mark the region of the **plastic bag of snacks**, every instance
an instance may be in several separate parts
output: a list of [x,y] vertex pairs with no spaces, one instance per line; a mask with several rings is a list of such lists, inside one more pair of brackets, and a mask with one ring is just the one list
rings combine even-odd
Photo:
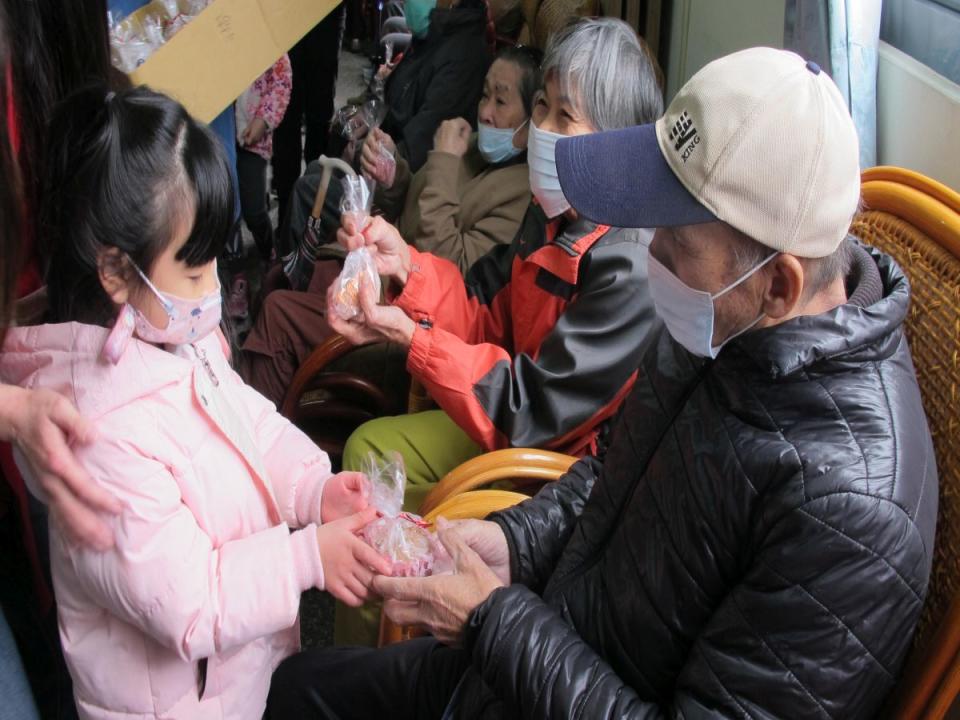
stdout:
[[352,218],[358,232],[362,232],[369,221],[371,212],[374,192],[374,182],[362,176],[345,175],[342,180],[342,186],[343,192],[340,204],[341,219]]
[[337,286],[333,301],[333,309],[343,320],[349,320],[359,316],[362,312],[359,298],[361,279],[364,275],[373,286],[375,295],[379,297],[381,286],[380,280],[373,257],[364,246],[348,253],[345,259],[343,269],[335,282]]
[[[341,318],[348,320],[361,315],[359,296],[362,277],[366,276],[373,287],[375,295],[379,296],[381,285],[374,258],[364,246],[348,253],[345,259],[343,269],[336,281],[336,290],[333,302],[333,309]],[[342,217],[352,216],[358,231],[362,231],[369,221],[373,192],[369,182],[361,176],[348,176],[343,177],[343,194],[340,207]]]
[[376,175],[384,187],[388,188],[392,187],[395,179],[396,167],[396,161],[394,153],[381,142],[378,141],[378,148],[376,162]]
[[146,61],[148,57],[187,24],[208,5],[209,0],[152,0],[143,11],[138,11],[136,15],[126,18],[108,12],[108,22],[111,46],[111,58],[114,66],[125,73],[132,72]]
[[363,469],[371,484],[370,503],[381,515],[362,530],[362,538],[393,565],[392,575],[396,577],[415,577],[431,575],[436,569],[437,560],[446,554],[433,533],[428,531],[426,523],[418,516],[401,511],[406,480],[403,458],[397,453],[392,453],[389,458],[380,459],[371,451],[364,463]]

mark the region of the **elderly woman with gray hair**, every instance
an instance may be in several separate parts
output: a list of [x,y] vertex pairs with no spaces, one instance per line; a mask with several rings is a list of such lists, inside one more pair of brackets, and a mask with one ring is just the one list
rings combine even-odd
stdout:
[[[370,286],[360,288],[363,319],[346,322],[330,317],[332,326],[356,344],[387,340],[408,348],[407,370],[423,383],[441,410],[371,421],[358,429],[347,443],[343,469],[358,467],[363,456],[397,450],[404,456],[408,475],[406,506],[415,509],[427,490],[452,467],[481,452],[509,446],[550,448],[577,455],[602,455],[610,420],[635,381],[641,349],[655,317],[647,286],[646,248],[653,232],[597,225],[578,215],[566,200],[558,180],[553,148],[559,138],[653,122],[662,112],[662,99],[652,59],[631,28],[617,19],[580,20],[550,39],[543,66],[544,87],[534,106],[527,150],[533,199],[513,244],[495,248],[474,264],[464,280],[453,264],[409,247],[394,228],[378,218],[360,235],[349,225],[340,230],[339,241],[351,250],[364,244],[375,256],[379,271],[392,288],[390,305],[378,305]],[[469,653],[442,644],[459,644],[459,632],[377,650],[345,647],[309,651],[286,661],[275,674],[268,709],[270,717],[345,717],[440,718],[471,661]],[[459,631],[473,610],[509,572],[505,558],[484,566],[457,533],[440,532],[458,567],[450,583],[434,586]],[[459,708],[469,716],[483,715],[484,708]]]
[[378,218],[360,234],[347,224],[337,237],[349,250],[364,245],[375,255],[380,273],[390,282],[392,304],[379,306],[368,288],[362,317],[347,322],[330,313],[330,326],[356,344],[388,340],[407,350],[407,369],[426,389],[441,409],[422,413],[373,420],[359,427],[346,443],[343,468],[358,469],[371,451],[379,456],[397,450],[405,459],[407,474],[406,508],[414,511],[436,482],[458,464],[485,451],[508,447],[547,448],[579,456],[602,453],[608,423],[633,383],[640,348],[655,316],[647,290],[646,248],[653,231],[602,227],[578,215],[565,200],[557,176],[553,150],[558,139],[654,121],[662,112],[662,97],[651,58],[632,28],[616,19],[581,20],[560,31],[550,42],[542,65],[544,86],[535,99],[529,130],[528,161],[532,199],[513,243],[496,247],[474,263],[464,279],[452,263],[408,246],[394,227]]

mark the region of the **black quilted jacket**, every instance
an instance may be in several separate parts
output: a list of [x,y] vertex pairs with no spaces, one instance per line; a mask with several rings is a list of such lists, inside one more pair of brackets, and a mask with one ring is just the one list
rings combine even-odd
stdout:
[[604,463],[588,458],[534,499],[494,517],[509,538],[514,586],[497,590],[471,617],[465,640],[474,662],[454,699],[455,717],[606,718],[702,717],[871,718],[895,682],[922,606],[930,569],[938,486],[932,447],[902,326],[908,306],[909,284],[891,258],[873,254],[883,282],[883,299],[864,308],[851,305],[742,336],[711,362],[694,359],[663,333],[647,349],[634,391],[626,403]]

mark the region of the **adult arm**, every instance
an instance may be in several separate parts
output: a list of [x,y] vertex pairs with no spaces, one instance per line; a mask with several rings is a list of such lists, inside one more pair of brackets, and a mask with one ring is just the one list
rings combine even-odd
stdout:
[[[494,591],[472,614],[464,640],[483,679],[504,704],[526,718],[873,717],[895,680],[923,603],[929,553],[911,519],[894,503],[872,496],[843,493],[815,499],[792,511],[770,528],[739,580],[717,606],[696,637],[691,638],[685,664],[679,669],[672,694],[663,698],[644,697],[625,682],[558,612],[527,588],[516,585]],[[643,637],[621,638],[620,643],[642,647]]]
[[[486,450],[507,447],[550,447],[604,419],[598,413],[614,411],[610,406],[635,374],[644,340],[655,318],[647,288],[645,259],[633,244],[619,242],[592,248],[589,268],[578,292],[544,340],[536,356],[523,353],[512,355],[508,348],[510,313],[509,292],[501,291],[491,298],[483,295],[483,288],[491,283],[479,283],[479,290],[468,295],[450,279],[452,265],[447,269],[434,256],[417,256],[411,249],[411,268],[404,291],[395,301],[418,325],[412,335],[407,367],[453,420]],[[479,278],[482,268],[474,266],[467,281]]]
[[510,558],[510,577],[512,582],[523,584],[535,592],[541,592],[557,564],[602,468],[600,461],[594,457],[587,457],[575,463],[565,475],[555,482],[547,484],[536,496],[506,510],[495,513],[487,518],[500,526],[506,539]]
[[[494,198],[473,197],[473,202],[489,205],[484,216],[467,229],[460,225],[461,203],[459,174],[463,159],[452,154],[434,150],[429,153],[427,161],[421,172],[425,173],[425,183],[418,200],[420,220],[417,236],[409,239],[419,249],[447,259],[456,265],[462,274],[466,274],[470,267],[497,245],[510,243],[516,234],[530,199],[529,189],[519,184],[511,197],[501,189]],[[493,171],[493,177],[497,176],[500,171]]]

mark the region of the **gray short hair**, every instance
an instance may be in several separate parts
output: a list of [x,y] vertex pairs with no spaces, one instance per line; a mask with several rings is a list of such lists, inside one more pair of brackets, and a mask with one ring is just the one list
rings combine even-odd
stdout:
[[[803,265],[805,276],[804,296],[810,298],[826,288],[838,278],[846,278],[852,267],[856,250],[856,240],[849,234],[832,254],[818,258],[798,258]],[[737,239],[733,246],[734,275],[742,275],[758,265],[775,251],[728,225],[728,229],[732,230]]]
[[663,114],[663,95],[658,83],[655,60],[634,30],[623,21],[612,18],[579,19],[553,35],[548,43],[542,70],[544,79],[554,73],[564,95],[568,96],[598,132],[654,122]]

